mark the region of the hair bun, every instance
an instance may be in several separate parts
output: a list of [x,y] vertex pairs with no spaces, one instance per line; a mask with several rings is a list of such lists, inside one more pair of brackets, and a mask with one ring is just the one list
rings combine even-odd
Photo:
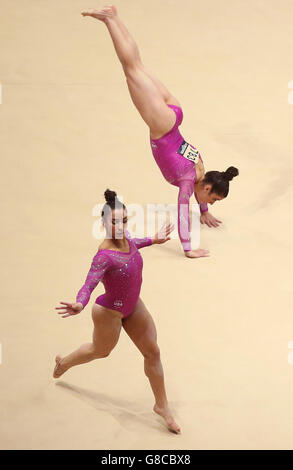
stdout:
[[104,193],[105,199],[107,203],[110,202],[116,201],[115,200],[116,196],[117,198],[117,193],[114,191],[109,190],[111,189],[107,189]]
[[224,179],[228,180],[226,181],[231,181],[232,179],[238,175],[239,175],[239,173],[238,169],[232,166],[231,166],[224,172],[222,172]]

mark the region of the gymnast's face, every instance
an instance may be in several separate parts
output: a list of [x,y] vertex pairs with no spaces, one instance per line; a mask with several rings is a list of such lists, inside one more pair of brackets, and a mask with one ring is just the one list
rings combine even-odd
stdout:
[[127,225],[127,213],[125,209],[121,208],[117,209],[113,209],[108,215],[105,225],[107,236],[109,236],[110,235],[112,239],[123,239],[124,237],[124,233],[126,229]]
[[213,204],[215,203],[213,202],[219,201],[223,199],[224,199],[224,197],[219,195],[215,193],[209,193],[209,200],[207,202],[212,205]]
[[209,184],[208,184],[204,186],[200,194],[198,195],[200,202],[204,202],[212,205],[213,204],[217,201],[224,199],[224,197],[214,192],[211,192],[211,187],[213,187]]

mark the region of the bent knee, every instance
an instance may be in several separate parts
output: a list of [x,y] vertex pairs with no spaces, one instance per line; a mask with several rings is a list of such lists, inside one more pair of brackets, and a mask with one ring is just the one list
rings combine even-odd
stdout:
[[143,354],[146,360],[147,359],[152,360],[156,360],[160,359],[160,350],[158,345],[152,345],[152,347],[151,347],[144,352]]

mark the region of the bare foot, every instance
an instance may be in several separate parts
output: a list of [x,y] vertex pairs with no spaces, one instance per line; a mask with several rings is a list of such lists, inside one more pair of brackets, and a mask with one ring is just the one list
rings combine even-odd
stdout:
[[63,368],[61,363],[62,361],[62,359],[60,355],[57,355],[55,359],[56,363],[53,374],[54,379],[55,378],[59,378],[67,369]]
[[191,251],[186,251],[185,254],[186,257],[193,258],[205,257],[209,256],[209,250],[203,249],[199,249]]
[[168,407],[162,408],[159,407],[155,404],[153,408],[154,411],[162,417],[163,417],[166,423],[169,430],[170,431],[176,434],[182,433],[181,432],[180,427],[177,425]]
[[80,13],[84,16],[91,16],[102,21],[104,21],[108,18],[109,18],[113,17],[117,15],[117,10],[115,6],[114,5],[104,6],[101,10],[91,9],[85,10]]

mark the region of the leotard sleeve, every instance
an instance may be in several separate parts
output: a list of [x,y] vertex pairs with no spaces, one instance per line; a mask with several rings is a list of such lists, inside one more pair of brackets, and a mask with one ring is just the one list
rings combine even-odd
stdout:
[[201,203],[199,204],[200,208],[200,212],[203,213],[207,212],[208,211],[208,207],[207,203]]
[[84,284],[78,292],[76,298],[76,302],[80,302],[85,307],[89,301],[92,292],[100,281],[102,280],[105,273],[110,267],[110,260],[105,254],[101,253],[97,253],[94,257],[89,271],[85,280]]
[[152,239],[151,237],[137,238],[131,238],[131,236],[128,230],[126,230],[126,237],[132,240],[132,241],[135,245],[137,249],[152,245]]
[[150,237],[147,237],[143,238],[133,238],[132,240],[135,244],[138,250],[139,249],[148,246],[152,245],[152,239]]
[[[208,207],[207,203],[199,203],[200,209],[201,214],[204,213],[208,211]],[[201,156],[199,153],[199,156],[203,164],[203,161]]]
[[194,182],[191,180],[183,180],[179,183],[178,206],[178,232],[181,243],[184,251],[191,251],[190,227],[189,206],[189,202],[190,198],[193,193],[194,189]]

